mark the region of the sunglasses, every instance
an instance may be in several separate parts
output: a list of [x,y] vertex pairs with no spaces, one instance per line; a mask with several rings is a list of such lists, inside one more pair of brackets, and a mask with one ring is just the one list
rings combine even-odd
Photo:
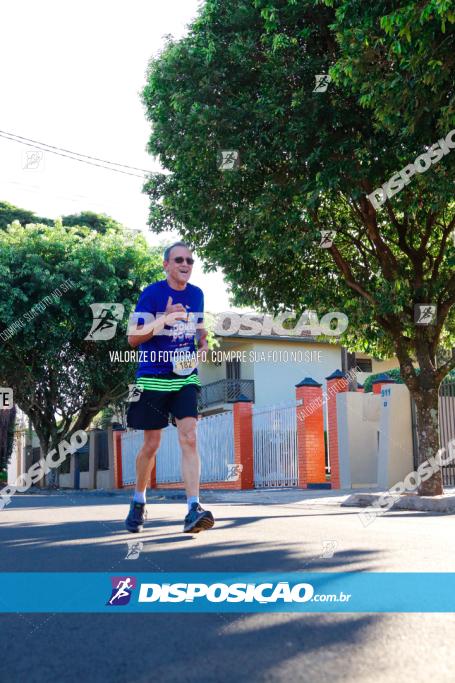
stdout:
[[185,257],[187,258],[181,257],[175,257],[174,260],[177,264],[182,264],[185,260],[188,265],[193,265],[194,263],[194,259],[190,257]]

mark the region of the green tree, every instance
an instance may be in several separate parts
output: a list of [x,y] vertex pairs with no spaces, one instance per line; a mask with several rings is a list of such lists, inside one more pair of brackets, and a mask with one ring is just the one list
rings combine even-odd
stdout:
[[[75,431],[87,428],[96,414],[106,406],[127,393],[128,383],[134,381],[134,364],[111,362],[110,352],[128,349],[126,334],[128,316],[135,304],[141,289],[160,277],[162,268],[160,250],[148,248],[142,235],[133,239],[110,231],[104,235],[84,227],[65,228],[59,222],[53,227],[38,225],[21,226],[17,221],[0,235],[0,385],[12,387],[15,402],[30,419],[45,453],[63,439],[68,439]],[[93,318],[91,304],[115,302],[124,305],[124,315],[112,340],[94,342],[86,338],[91,329]]]
[[113,231],[120,232],[125,230],[124,226],[106,214],[99,214],[89,211],[86,211],[76,214],[62,216],[62,223],[66,226],[85,226],[102,234],[104,234],[109,231]]
[[[442,111],[444,78],[435,79],[428,91],[430,102],[424,123],[417,115],[412,126],[412,96],[408,96],[407,115],[397,133],[397,120],[389,122],[376,99],[382,91],[372,88],[370,101],[360,85],[371,75],[378,82],[380,52],[371,51],[372,63],[362,62],[362,78],[331,82],[325,92],[314,92],[317,74],[343,74],[350,57],[350,42],[341,38],[343,16],[335,14],[342,4],[347,20],[351,12],[361,26],[379,32],[382,17],[399,8],[400,2],[375,2],[376,13],[363,1],[328,3],[306,0],[206,0],[188,35],[178,42],[171,40],[160,56],[150,62],[143,100],[153,129],[148,147],[170,173],[152,177],[143,188],[150,196],[150,226],[155,232],[175,228],[203,255],[209,267],[222,266],[233,289],[236,303],[276,311],[292,308],[297,314],[308,307],[322,313],[339,309],[349,317],[349,326],[341,341],[351,350],[364,351],[380,357],[397,355],[404,380],[416,402],[420,433],[420,460],[428,459],[438,448],[438,388],[445,375],[455,366],[455,355],[439,366],[435,361],[438,350],[452,351],[455,339],[455,276],[452,270],[454,251],[451,235],[455,226],[453,192],[454,150],[424,173],[416,173],[410,182],[379,209],[367,197],[449,132],[453,119],[448,110]],[[239,150],[241,165],[237,171],[220,171],[217,159],[220,150]],[[416,304],[437,304],[436,324],[415,325]],[[431,495],[443,491],[440,472],[420,486],[420,492]],[[331,248],[320,249],[321,230],[337,231]],[[406,72],[396,71],[395,93],[405,88]],[[423,46],[429,35],[423,29],[418,36]]]
[[24,209],[21,209],[7,202],[0,201],[0,229],[6,229],[13,221],[17,220],[23,225],[30,223],[40,223],[50,225],[54,222],[50,219],[39,217],[32,212]]
[[420,135],[432,135],[436,124],[442,135],[453,127],[455,111],[455,96],[453,74],[455,63],[455,10],[452,0],[427,0],[423,2],[382,0],[368,5],[350,0],[324,0],[325,5],[336,8],[336,19],[333,27],[341,50],[340,57],[331,72],[339,85],[351,91],[357,98],[361,105],[371,110],[378,125],[402,137],[419,131]]
[[[84,226],[103,234],[109,231],[121,232],[126,229],[122,224],[105,214],[100,214],[90,211],[84,211],[77,214],[71,214],[61,217],[61,221],[67,227]],[[6,229],[13,221],[17,221],[24,226],[28,224],[37,224],[54,225],[55,220],[47,218],[39,217],[31,211],[17,207],[7,202],[0,202],[0,229]]]

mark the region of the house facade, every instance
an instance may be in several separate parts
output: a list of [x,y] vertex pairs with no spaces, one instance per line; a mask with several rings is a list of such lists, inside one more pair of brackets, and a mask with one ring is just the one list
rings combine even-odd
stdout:
[[267,336],[255,335],[247,337],[237,334],[216,336],[220,346],[208,352],[206,361],[199,365],[199,372],[202,384],[200,408],[203,415],[208,415],[232,409],[232,404],[242,394],[259,406],[265,406],[292,401],[295,397],[295,385],[306,377],[310,377],[325,387],[325,378],[338,369],[346,371],[358,365],[362,371],[357,373],[357,381],[361,385],[369,375],[384,372],[399,367],[397,358],[381,361],[364,354],[349,354],[341,344],[320,342],[313,338],[271,335]]

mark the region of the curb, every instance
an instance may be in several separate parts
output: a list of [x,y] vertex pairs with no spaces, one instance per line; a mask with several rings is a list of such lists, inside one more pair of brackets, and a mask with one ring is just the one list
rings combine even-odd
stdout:
[[[400,496],[389,509],[400,510],[426,511],[440,513],[451,514],[455,513],[455,494],[445,494],[441,496],[427,497],[429,496],[420,496],[414,492],[410,494],[405,494]],[[364,493],[350,495],[348,499],[341,503],[341,507],[368,507],[374,504],[374,502],[379,500],[381,496],[388,493],[371,494]],[[378,508],[378,512],[381,513],[381,508]]]

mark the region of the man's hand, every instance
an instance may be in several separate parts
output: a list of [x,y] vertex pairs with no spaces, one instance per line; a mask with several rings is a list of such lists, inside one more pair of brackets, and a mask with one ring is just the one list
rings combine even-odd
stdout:
[[200,329],[200,334],[198,337],[197,344],[197,348],[198,354],[205,352],[208,352],[209,349],[207,339],[207,332],[205,329],[201,330]]
[[165,320],[167,325],[173,325],[176,321],[181,320],[188,320],[188,314],[186,310],[182,304],[172,304],[172,297],[169,296],[165,311]]

